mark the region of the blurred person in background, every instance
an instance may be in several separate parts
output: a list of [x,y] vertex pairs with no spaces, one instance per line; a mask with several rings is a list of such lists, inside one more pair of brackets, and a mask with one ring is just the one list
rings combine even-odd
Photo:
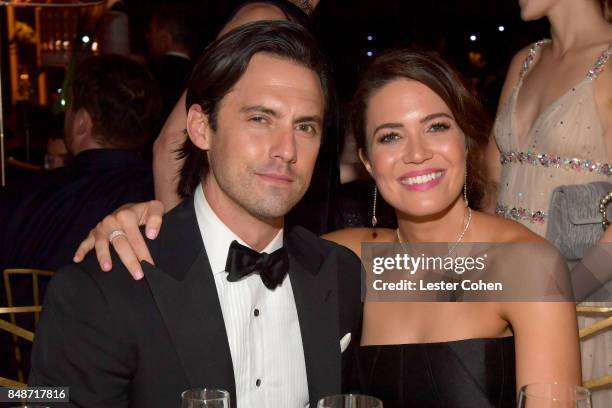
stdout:
[[129,17],[126,11],[123,0],[107,0],[107,10],[100,18],[97,23],[95,29],[95,37],[98,44],[98,50],[99,54],[114,54],[121,55],[125,57],[132,57],[130,41],[130,28]]
[[70,152],[68,150],[63,137],[59,135],[51,135],[47,140],[47,144],[46,151],[44,159],[44,166],[45,170],[52,170],[57,168],[64,167],[68,162],[71,156]]
[[194,40],[193,36],[195,30],[192,12],[187,7],[174,4],[164,4],[155,8],[151,16],[146,37],[150,71],[158,82],[160,87],[163,103],[163,111],[164,119],[168,115],[179,99],[187,84],[193,65],[191,54]]
[[[489,202],[489,210],[519,222],[538,234],[556,242],[566,239],[568,249],[573,250],[582,234],[548,234],[548,230],[574,218],[569,216],[553,222],[549,217],[556,204],[551,201],[556,188],[583,186],[597,182],[612,182],[612,86],[612,72],[609,61],[612,51],[612,27],[605,15],[609,8],[608,0],[520,0],[521,18],[526,21],[547,18],[550,23],[551,39],[544,39],[519,51],[512,60],[501,95],[493,134],[488,147],[488,161],[491,179],[498,187],[498,191]],[[604,334],[582,341],[583,380],[609,375],[612,364],[612,332],[608,331]],[[586,214],[585,209],[589,204],[593,207],[595,226],[601,232],[598,210],[599,197],[594,197],[589,202],[577,203],[575,211]],[[594,393],[595,406],[612,406],[612,390]],[[612,228],[601,237],[602,242],[612,242]],[[580,325],[585,326],[594,322],[594,318],[581,318]],[[609,262],[599,264],[611,272]]]
[[68,150],[74,157],[68,166],[38,175],[25,184],[7,186],[0,191],[0,269],[21,267],[53,270],[72,261],[72,248],[79,243],[105,214],[128,202],[147,200],[153,198],[153,186],[151,167],[142,160],[138,151],[152,135],[161,109],[159,91],[151,75],[139,64],[118,55],[105,55],[84,60],[77,69],[69,108],[65,115],[64,138]]

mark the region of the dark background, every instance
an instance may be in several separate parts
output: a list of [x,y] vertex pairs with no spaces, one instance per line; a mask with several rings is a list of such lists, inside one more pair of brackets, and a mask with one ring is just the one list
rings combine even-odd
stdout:
[[[526,23],[521,21],[518,0],[321,0],[314,14],[315,27],[322,44],[334,66],[336,83],[341,97],[345,100],[350,96],[360,69],[368,63],[367,51],[375,53],[390,47],[409,46],[438,51],[458,68],[467,79],[478,78],[481,84],[492,81],[494,75],[500,89],[510,60],[516,51],[528,44],[548,35],[548,23],[544,21]],[[193,8],[194,15],[201,16],[199,27],[203,45],[210,41],[223,24],[228,13],[237,1],[184,1],[180,2]],[[165,1],[125,0],[133,30],[132,45],[135,50],[143,50],[145,39],[137,34],[145,31],[148,10]],[[495,109],[498,95],[494,92],[484,92],[482,101],[492,113]],[[481,52],[484,67],[476,67],[469,63],[468,55],[470,51]],[[468,38],[473,34],[477,36],[477,40],[473,42]],[[504,26],[504,32],[497,30],[500,25]],[[367,40],[368,35],[373,37],[372,41]]]
[[[321,0],[313,16],[315,31],[334,68],[334,76],[341,103],[345,104],[350,98],[360,71],[369,61],[368,52],[375,54],[389,47],[412,46],[420,49],[438,51],[462,73],[469,88],[480,98],[490,115],[494,116],[507,67],[514,53],[528,44],[548,35],[548,23],[544,21],[527,23],[520,21],[518,0]],[[43,109],[30,106],[9,107],[6,28],[0,23],[5,122],[5,135],[7,143],[7,154],[20,160],[41,164],[48,131],[62,134],[62,118],[50,115]],[[130,34],[132,53],[145,54],[145,35],[151,10],[159,4],[169,3],[183,5],[195,19],[196,55],[213,39],[238,1],[234,0],[123,0],[124,6],[130,17]],[[50,89],[61,87],[64,71],[49,70]],[[25,154],[23,139],[26,125],[29,133],[31,152],[29,156]],[[469,52],[479,53],[480,64],[470,63]],[[5,21],[4,7],[0,7],[0,21]],[[476,35],[477,41],[470,41],[470,35]],[[504,26],[503,33],[498,30],[498,26]]]

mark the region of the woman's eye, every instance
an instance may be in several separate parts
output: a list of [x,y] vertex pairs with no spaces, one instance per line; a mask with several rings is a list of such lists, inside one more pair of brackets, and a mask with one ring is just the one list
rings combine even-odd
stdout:
[[389,143],[400,139],[400,137],[398,133],[393,132],[382,135],[378,139],[379,143]]
[[448,130],[451,127],[450,124],[443,122],[437,122],[432,124],[431,124],[428,130],[430,132],[440,132]]

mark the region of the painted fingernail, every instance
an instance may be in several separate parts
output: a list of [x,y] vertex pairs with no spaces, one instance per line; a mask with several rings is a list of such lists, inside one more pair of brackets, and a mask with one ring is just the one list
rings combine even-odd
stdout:
[[157,229],[152,229],[154,228],[147,230],[146,234],[149,239],[154,239],[157,235]]
[[110,263],[108,261],[104,261],[106,262],[103,262],[102,267],[103,271],[109,271],[111,268]]

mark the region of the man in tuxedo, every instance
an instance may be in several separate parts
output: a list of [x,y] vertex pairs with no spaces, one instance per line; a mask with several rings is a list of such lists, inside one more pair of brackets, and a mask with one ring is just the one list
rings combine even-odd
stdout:
[[[231,392],[232,406],[285,408],[315,406],[319,398],[342,391],[341,373],[350,374],[353,349],[358,345],[361,328],[360,262],[349,250],[319,238],[299,226],[285,231],[283,217],[307,190],[321,141],[327,110],[328,80],[323,61],[312,37],[302,28],[289,22],[261,22],[240,27],[209,46],[195,68],[187,90],[187,130],[189,137],[181,152],[185,160],[180,176],[182,186],[191,186],[193,194],[165,216],[164,227],[156,240],[146,242],[156,265],[142,264],[146,279],[134,281],[113,253],[117,272],[102,273],[94,256],[59,271],[51,282],[36,335],[30,385],[69,385],[71,401],[80,406],[177,406],[181,391],[194,387],[221,388]],[[122,230],[112,232],[110,239],[124,240]]]

